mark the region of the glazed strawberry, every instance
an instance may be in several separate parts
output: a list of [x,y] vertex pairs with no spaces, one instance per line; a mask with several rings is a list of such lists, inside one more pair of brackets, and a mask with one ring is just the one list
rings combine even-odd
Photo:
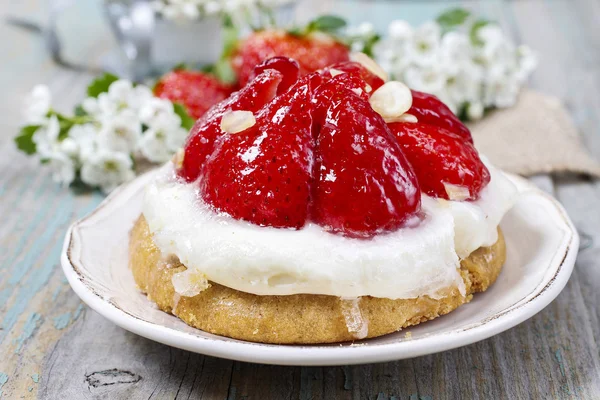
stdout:
[[300,72],[300,66],[296,60],[286,57],[273,57],[265,60],[254,68],[253,78],[268,69],[274,69],[282,73],[283,79],[279,85],[277,91],[278,95],[286,91],[298,80]]
[[278,71],[271,69],[262,73],[240,91],[234,93],[227,99],[215,105],[200,119],[196,123],[192,129],[184,147],[184,156],[182,165],[177,174],[189,182],[196,180],[207,157],[213,152],[215,140],[223,134],[220,125],[223,114],[230,110],[246,110],[252,112],[256,112],[275,97],[278,86],[284,77]]
[[331,99],[324,105],[326,118],[322,120],[317,142],[315,165],[315,174],[316,184],[313,190],[314,199],[311,207],[311,216],[314,221],[328,231],[340,233],[346,236],[368,238],[380,233],[400,228],[410,218],[416,215],[420,209],[420,192],[418,183],[411,167],[383,119],[372,109],[369,103],[349,90],[337,90],[324,86],[318,90],[331,93],[320,93],[320,97]]
[[352,73],[356,74],[362,78],[365,82],[371,86],[371,90],[373,91],[377,89],[384,84],[384,80],[370,71],[360,63],[351,61],[345,61],[347,62],[338,63],[330,66],[324,69],[323,73],[331,74],[331,70],[334,70],[333,76],[340,73],[335,71],[339,71],[347,73]]
[[312,75],[301,79],[286,93],[276,98],[256,115],[254,125],[240,132],[221,136],[216,145],[216,150],[206,162],[200,192],[204,201],[213,206],[216,210],[227,213],[233,217],[264,226],[295,228],[301,228],[306,222],[310,197],[310,188],[313,153],[313,142],[311,134],[312,119],[310,113],[310,101],[315,81],[319,81],[320,77]]
[[388,124],[390,129],[402,147],[417,176],[422,191],[428,195],[440,198],[455,200],[478,200],[481,190],[490,182],[490,175],[488,170],[481,160],[474,146],[459,135],[437,126],[425,124],[420,123],[394,123]]
[[175,70],[161,77],[154,89],[154,94],[158,97],[165,98],[177,103],[184,105],[189,114],[195,119],[199,118],[213,105],[225,99],[232,93],[232,88],[219,82],[214,76],[200,72],[184,70]]
[[324,81],[315,94],[313,101],[314,105],[313,110],[313,120],[316,121],[313,128],[313,136],[317,137],[322,124],[320,123],[325,119],[328,108],[324,105],[330,104],[334,97],[341,97],[349,94],[357,96],[366,101],[369,99],[369,94],[367,91],[368,85],[358,74],[350,72],[351,73],[334,74],[334,78],[330,78],[331,74],[327,73],[320,73]]
[[462,137],[469,142],[473,143],[472,137],[470,131],[448,107],[434,95],[418,91],[412,90],[412,106],[408,113],[416,116],[419,122],[438,126],[446,129]]
[[300,76],[319,70],[329,65],[349,60],[349,52],[346,46],[336,41],[329,35],[319,32],[314,32],[303,35],[296,35],[280,30],[265,30],[252,34],[240,44],[232,58],[232,66],[237,75],[241,85],[245,85],[253,74],[254,67],[270,57],[283,56],[293,58],[300,64]]

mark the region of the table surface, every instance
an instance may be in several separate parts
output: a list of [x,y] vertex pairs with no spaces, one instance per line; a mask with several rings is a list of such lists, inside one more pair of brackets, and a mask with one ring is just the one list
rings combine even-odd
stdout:
[[[201,399],[401,399],[512,398],[600,399],[600,358],[596,337],[600,337],[600,183],[580,177],[534,177],[533,181],[560,199],[583,236],[582,246],[572,278],[558,298],[535,317],[497,336],[463,348],[408,360],[368,365],[340,367],[279,367],[237,362],[195,354],[159,344],[120,329],[85,306],[71,290],[58,264],[64,232],[71,222],[91,211],[103,198],[99,193],[77,195],[57,186],[37,163],[16,151],[12,139],[20,123],[21,100],[34,84],[47,83],[55,96],[56,109],[67,110],[80,100],[91,74],[61,69],[52,63],[39,36],[0,23],[0,53],[3,61],[0,67],[0,291],[0,397],[21,398]],[[382,25],[391,19],[404,18],[416,24],[431,18],[447,7],[463,5],[500,22],[515,41],[527,43],[539,52],[541,63],[531,81],[532,87],[559,97],[567,106],[582,133],[588,149],[600,159],[600,2],[589,0],[563,0],[423,1],[413,0],[335,8],[355,21],[372,20]],[[78,2],[59,22],[67,56],[100,66],[116,45],[102,19],[100,0]],[[0,6],[0,14],[26,16],[43,22],[44,0],[5,0]],[[331,7],[331,0],[312,1],[308,9]]]

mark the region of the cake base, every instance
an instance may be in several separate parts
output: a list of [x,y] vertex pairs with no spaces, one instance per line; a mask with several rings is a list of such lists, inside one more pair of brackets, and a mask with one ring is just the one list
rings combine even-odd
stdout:
[[460,273],[465,283],[466,295],[461,295],[457,287],[449,287],[445,297],[436,300],[424,295],[415,299],[403,299],[395,300],[365,296],[354,302],[333,296],[305,294],[282,296],[260,296],[235,290],[212,282],[210,287],[194,297],[178,296],[170,279],[176,273],[184,271],[186,267],[177,260],[171,260],[167,263],[154,243],[145,218],[141,215],[131,231],[129,248],[130,256],[130,267],[137,285],[162,310],[175,315],[191,326],[210,333],[253,342],[280,344],[311,344],[340,342],[385,335],[448,313],[471,300],[473,293],[484,291],[495,281],[501,270],[506,254],[504,238],[499,228],[498,240],[494,245],[478,249],[461,262]]

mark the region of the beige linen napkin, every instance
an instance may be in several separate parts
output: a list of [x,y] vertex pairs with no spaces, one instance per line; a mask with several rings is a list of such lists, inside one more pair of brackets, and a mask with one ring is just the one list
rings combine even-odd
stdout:
[[600,164],[594,160],[583,146],[576,127],[569,115],[556,97],[546,95],[527,89],[520,94],[518,103],[513,107],[494,111],[479,121],[468,124],[472,132],[477,149],[489,158],[493,164],[507,171],[523,175],[558,172],[571,172],[588,174],[600,178]]

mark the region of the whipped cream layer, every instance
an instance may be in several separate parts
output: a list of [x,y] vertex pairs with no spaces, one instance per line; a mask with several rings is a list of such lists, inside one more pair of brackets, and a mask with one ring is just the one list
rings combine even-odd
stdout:
[[491,182],[482,192],[479,200],[474,202],[458,202],[436,199],[423,195],[422,201],[425,218],[413,227],[408,227],[367,240],[348,238],[323,231],[318,225],[310,223],[300,230],[261,227],[217,213],[200,199],[196,184],[186,184],[176,179],[173,165],[169,163],[164,166],[153,183],[147,188],[143,211],[157,246],[165,257],[174,253],[187,268],[204,274],[209,280],[234,289],[260,295],[322,294],[349,298],[367,295],[393,299],[415,298],[424,294],[438,299],[448,287],[458,287],[464,294],[464,283],[458,272],[459,262],[479,247],[492,245],[497,239],[497,227],[502,217],[515,202],[517,194],[516,188],[503,174],[483,159],[491,174]]

